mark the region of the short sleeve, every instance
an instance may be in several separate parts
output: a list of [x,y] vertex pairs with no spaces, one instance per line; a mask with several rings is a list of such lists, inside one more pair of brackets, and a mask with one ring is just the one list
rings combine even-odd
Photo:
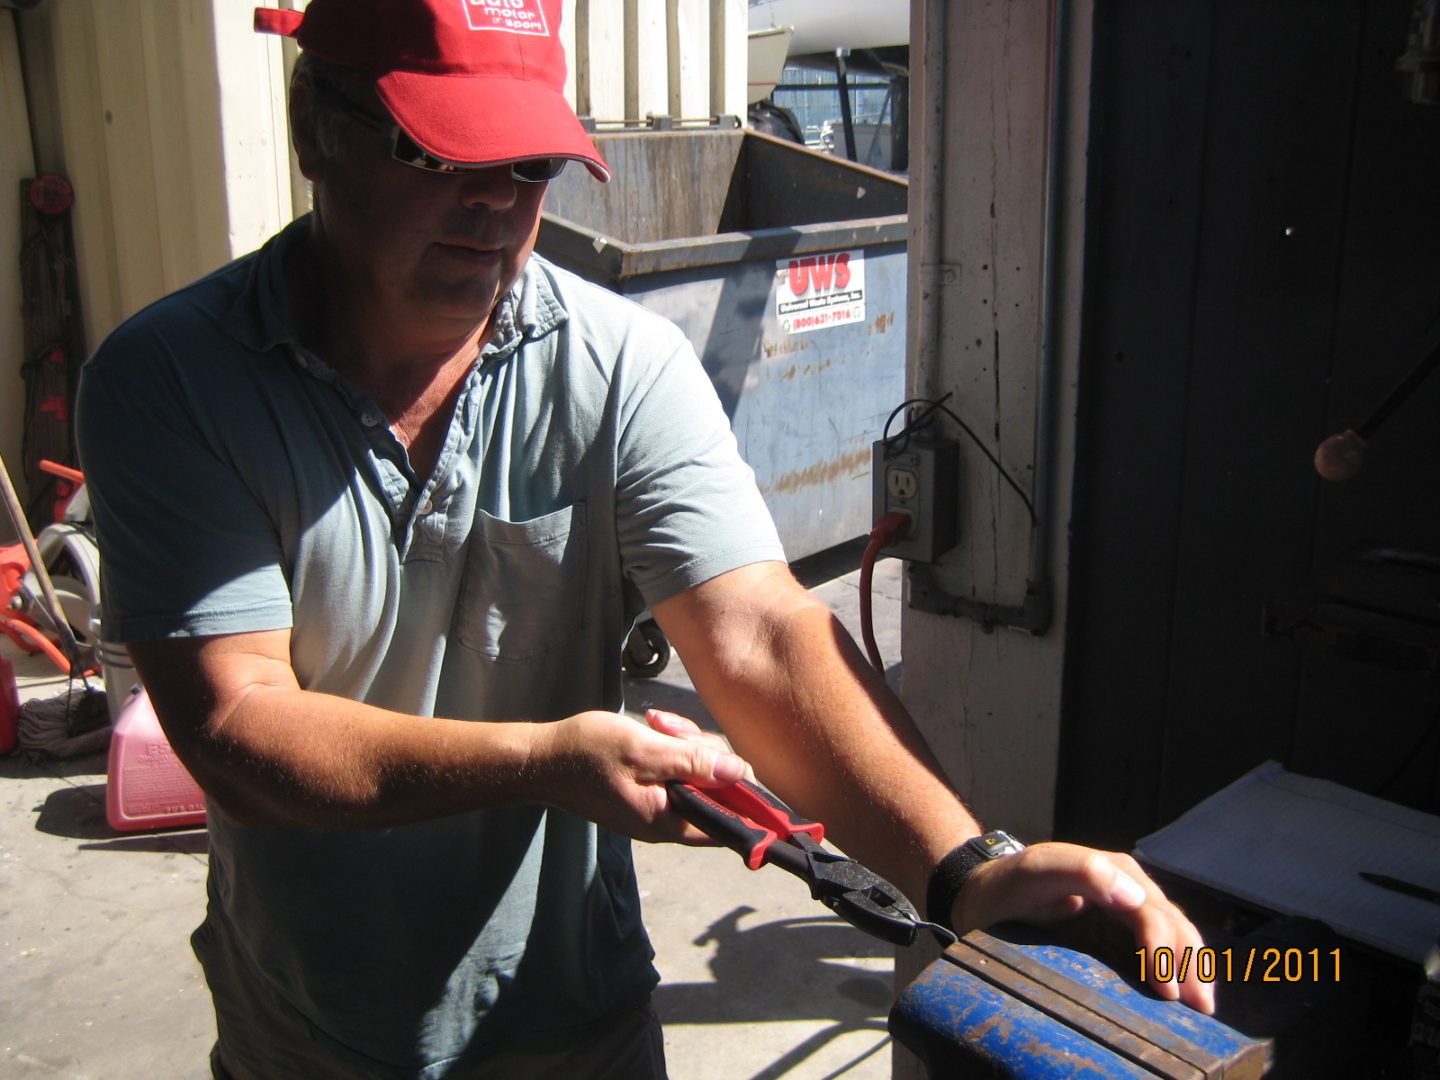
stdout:
[[186,378],[197,358],[179,355],[176,342],[198,349],[182,318],[174,329],[151,311],[149,318],[138,317],[115,332],[83,368],[77,404],[77,436],[100,549],[105,637],[117,642],[283,628],[291,624],[291,608],[276,528],[244,479],[223,455],[214,430],[239,403],[202,398]]
[[626,570],[650,606],[732,569],[760,561],[785,559],[772,518],[756,486],[752,469],[742,460],[727,418],[712,385],[692,347],[676,332],[678,344],[628,400],[619,445],[617,496],[621,548]]

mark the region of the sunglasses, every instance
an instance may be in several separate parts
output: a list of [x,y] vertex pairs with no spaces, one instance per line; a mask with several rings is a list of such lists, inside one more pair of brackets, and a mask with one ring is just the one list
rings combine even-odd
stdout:
[[[426,171],[444,174],[455,174],[498,167],[498,163],[458,163],[439,158],[420,147],[393,119],[378,117],[364,109],[337,88],[317,80],[316,85],[323,87],[333,104],[349,118],[367,127],[387,135],[391,142],[391,158],[403,164]],[[527,183],[544,183],[559,177],[569,159],[558,157],[537,157],[508,162],[510,175],[514,180]]]

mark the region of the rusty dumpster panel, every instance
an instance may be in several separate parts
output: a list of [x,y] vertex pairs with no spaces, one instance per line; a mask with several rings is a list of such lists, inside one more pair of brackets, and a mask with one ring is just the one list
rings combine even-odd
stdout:
[[903,243],[873,248],[821,253],[816,258],[849,256],[864,263],[864,298],[843,322],[814,329],[794,329],[796,318],[822,318],[834,312],[827,308],[786,316],[778,309],[794,297],[792,262],[804,272],[806,258],[749,260],[729,265],[720,273],[673,272],[632,279],[626,291],[632,298],[677,323],[695,344],[730,418],[742,454],[752,468],[792,560],[867,533],[872,525],[870,500],[871,444],[879,436],[887,414],[904,398],[904,300],[906,257]]

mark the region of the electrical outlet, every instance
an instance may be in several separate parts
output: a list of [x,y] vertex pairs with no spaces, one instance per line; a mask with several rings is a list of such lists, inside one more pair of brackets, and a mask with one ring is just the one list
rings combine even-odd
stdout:
[[886,479],[886,491],[888,496],[896,500],[904,500],[913,499],[918,495],[919,487],[919,478],[915,471],[899,465],[887,466],[885,475]]
[[885,554],[931,564],[956,544],[958,457],[958,443],[952,439],[938,439],[913,436],[889,445],[879,441],[872,445],[872,484],[875,521],[887,513],[901,513],[910,519],[903,541],[882,550]]

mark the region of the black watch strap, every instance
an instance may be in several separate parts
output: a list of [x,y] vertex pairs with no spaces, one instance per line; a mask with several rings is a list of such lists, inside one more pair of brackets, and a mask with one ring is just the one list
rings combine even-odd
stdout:
[[926,919],[953,930],[951,915],[956,897],[975,869],[984,862],[1023,851],[1026,846],[1010,834],[997,830],[971,838],[944,856],[931,874],[926,899]]

